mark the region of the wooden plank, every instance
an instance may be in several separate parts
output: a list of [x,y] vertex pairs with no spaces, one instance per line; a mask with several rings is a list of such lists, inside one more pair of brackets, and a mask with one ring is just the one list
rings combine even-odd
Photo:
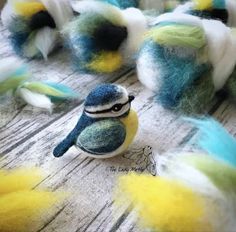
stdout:
[[[110,167],[123,168],[133,166],[133,163],[123,157],[119,157],[104,161],[87,158],[73,148],[65,158],[57,160],[52,157],[50,152],[55,144],[57,135],[61,136],[67,133],[62,127],[64,124],[68,130],[72,128],[78,117],[78,110],[83,110],[79,106],[78,108],[59,119],[47,128],[34,136],[30,139],[9,153],[2,162],[9,167],[19,166],[23,164],[34,164],[42,167],[50,173],[47,179],[40,185],[46,185],[53,189],[68,189],[72,192],[79,192],[78,196],[72,199],[64,209],[40,231],[67,231],[68,227],[72,231],[101,231],[116,231],[133,231],[133,222],[129,223],[131,219],[125,210],[116,215],[116,219],[111,216],[113,212],[111,199],[112,193],[111,189],[114,185],[114,181],[120,173],[111,171]],[[130,151],[134,150],[145,145],[156,145],[156,141],[160,141],[158,147],[163,151],[173,148],[179,144],[191,129],[188,125],[182,124],[182,121],[178,121],[179,117],[164,110],[153,102],[153,96],[150,92],[146,90],[136,81],[136,76],[124,78],[118,82],[124,85],[137,96],[134,106],[138,111],[142,123],[140,126],[140,134]],[[232,128],[232,124],[235,124],[234,114],[235,108],[227,102],[224,102],[216,112],[214,112],[214,116],[225,120],[225,124]],[[6,163],[10,157],[14,159],[10,163]],[[236,129],[234,125],[233,130],[235,134]],[[127,227],[123,227],[127,223]]]
[[[38,231],[49,232],[53,231],[62,232],[89,231],[87,232],[119,231],[123,232],[132,231],[138,232],[142,231],[136,225],[136,218],[134,212],[127,211],[128,205],[124,205],[114,210],[113,189],[118,176],[135,169],[141,170],[146,169],[147,163],[138,164],[139,158],[134,155],[142,154],[141,150],[147,145],[152,146],[155,151],[161,153],[175,148],[189,140],[195,133],[191,126],[183,122],[180,116],[165,110],[154,102],[154,96],[137,81],[137,77],[131,73],[119,79],[120,75],[109,77],[97,77],[88,75],[84,76],[74,73],[70,66],[68,55],[65,51],[51,57],[48,63],[41,61],[28,62],[36,79],[44,80],[49,77],[56,81],[65,83],[79,91],[82,97],[79,101],[72,104],[66,109],[61,105],[55,114],[40,113],[23,104],[18,105],[14,101],[8,104],[10,111],[4,112],[6,120],[0,127],[0,151],[4,155],[0,162],[1,167],[10,168],[23,166],[37,166],[43,168],[46,173],[46,179],[36,187],[46,186],[53,190],[63,190],[71,192],[71,197],[52,214],[49,213],[48,218],[38,226]],[[137,96],[132,106],[137,110],[140,121],[140,127],[138,135],[134,143],[124,155],[106,160],[99,160],[87,158],[73,147],[63,158],[57,159],[52,156],[52,149],[74,126],[83,108],[82,103],[89,90],[99,82],[115,80]],[[231,103],[225,101],[213,103],[210,113],[222,122],[229,131],[236,136],[236,109]],[[0,48],[0,53],[2,57],[12,56],[9,46],[5,40],[5,45]]]
[[[66,156],[60,159],[56,159],[52,157],[51,151],[58,141],[66,135],[76,122],[83,107],[79,106],[67,114],[57,120],[40,132],[33,135],[29,139],[5,154],[1,162],[1,165],[8,168],[26,165],[31,165],[40,166],[49,173],[44,182],[39,185],[44,186],[48,186],[54,190],[63,189],[77,193],[75,199],[71,200],[68,206],[49,224],[41,231],[66,231],[69,227],[71,231],[99,231],[101,227],[103,231],[112,231],[117,225],[119,226],[128,219],[129,215],[124,214],[126,209],[120,211],[114,219],[112,215],[112,190],[118,175],[123,174],[132,167],[137,168],[135,157],[131,160],[122,156],[107,160],[97,160],[88,158],[84,156],[75,149],[71,149]],[[117,82],[128,88],[128,90],[137,96],[133,106],[138,112],[141,123],[138,138],[128,152],[135,154],[137,149],[141,150],[145,145],[150,145],[163,151],[176,147],[191,128],[178,121],[179,117],[166,111],[153,102],[153,94],[141,86],[135,75],[123,78]]]

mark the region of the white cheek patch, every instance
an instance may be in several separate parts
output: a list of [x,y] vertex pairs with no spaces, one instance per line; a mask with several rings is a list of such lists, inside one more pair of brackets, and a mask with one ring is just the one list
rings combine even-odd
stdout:
[[90,113],[85,111],[85,113],[88,117],[95,118],[114,118],[119,117],[123,115],[129,111],[130,109],[130,103],[128,103],[121,108],[123,109],[117,112],[113,111],[112,111],[105,113],[94,113],[96,114]]

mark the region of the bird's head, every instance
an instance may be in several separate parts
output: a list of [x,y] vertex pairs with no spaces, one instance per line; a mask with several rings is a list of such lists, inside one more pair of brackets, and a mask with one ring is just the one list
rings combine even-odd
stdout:
[[94,118],[112,118],[121,117],[125,115],[130,112],[131,103],[134,99],[134,96],[129,95],[127,91],[124,87],[118,85],[112,84],[102,84],[97,87],[93,90],[92,90],[88,96],[85,101],[85,106],[84,111],[87,116]]

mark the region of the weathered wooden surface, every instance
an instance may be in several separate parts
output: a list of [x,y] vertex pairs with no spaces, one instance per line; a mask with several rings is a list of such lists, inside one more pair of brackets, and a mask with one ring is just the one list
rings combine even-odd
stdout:
[[[35,79],[44,80],[51,80],[64,83],[72,87],[80,93],[81,99],[66,106],[62,104],[56,108],[52,114],[33,109],[29,106],[6,97],[1,99],[0,110],[0,152],[1,156],[0,163],[0,168],[9,168],[25,166],[35,166],[43,168],[47,174],[43,182],[39,183],[36,187],[46,186],[53,190],[65,190],[71,192],[71,196],[55,213],[51,213],[38,227],[38,231],[49,232],[53,231],[62,232],[100,232],[117,231],[124,232],[132,231],[136,232],[141,231],[137,226],[134,213],[127,210],[128,204],[115,209],[112,198],[114,185],[118,176],[132,170],[142,170],[147,169],[146,161],[140,162],[142,158],[138,155],[145,146],[149,145],[157,152],[161,153],[179,146],[183,144],[191,138],[195,132],[188,124],[184,123],[181,117],[165,110],[154,102],[153,94],[142,86],[138,81],[135,72],[127,70],[112,76],[101,77],[74,73],[69,61],[69,54],[65,51],[61,51],[49,58],[48,62],[42,61],[31,61],[27,63]],[[140,123],[138,135],[134,143],[126,153],[122,156],[106,160],[97,160],[88,158],[73,148],[63,158],[57,159],[52,156],[52,151],[54,147],[75,125],[83,108],[83,100],[88,92],[97,84],[103,82],[115,82],[124,86],[137,97],[132,106],[138,112]],[[218,101],[213,103],[209,110],[210,114],[220,120],[232,134],[236,135],[236,108],[227,101],[222,102]],[[0,27],[0,59],[14,55],[8,43],[6,30]]]

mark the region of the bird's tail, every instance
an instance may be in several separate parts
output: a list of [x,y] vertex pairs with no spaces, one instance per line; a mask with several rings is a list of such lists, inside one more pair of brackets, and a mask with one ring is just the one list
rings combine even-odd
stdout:
[[68,151],[70,147],[74,145],[73,132],[71,133],[61,142],[57,145],[53,151],[53,155],[58,158],[62,156]]

